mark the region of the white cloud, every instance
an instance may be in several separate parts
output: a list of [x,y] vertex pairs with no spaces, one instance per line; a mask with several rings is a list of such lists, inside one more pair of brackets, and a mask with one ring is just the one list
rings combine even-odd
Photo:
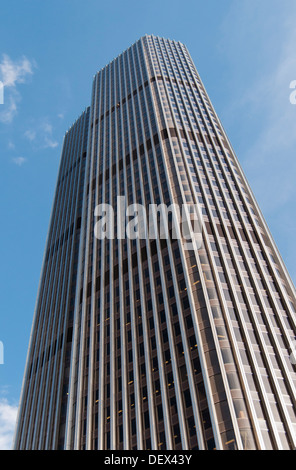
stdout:
[[1,79],[5,87],[15,87],[17,83],[24,83],[27,75],[33,75],[33,68],[34,64],[25,57],[17,61],[11,60],[9,56],[3,53],[3,58],[0,64],[0,69]]
[[13,438],[14,434],[17,415],[17,406],[10,404],[6,398],[0,398],[0,450],[11,450],[13,443]]
[[8,144],[8,149],[12,150],[15,149],[15,144],[11,141],[9,141]]
[[2,62],[0,62],[0,79],[4,86],[4,103],[1,107],[0,122],[7,123],[11,123],[16,114],[18,105],[21,99],[21,96],[17,86],[20,84],[25,83],[27,77],[33,75],[33,70],[36,65],[34,61],[29,61],[26,57],[22,57],[21,59],[14,61],[6,54],[3,54],[2,58]]
[[295,50],[296,34],[295,25],[296,5],[295,1],[288,0],[279,3],[272,0],[263,0],[259,3],[254,0],[242,0],[238,2],[234,1],[223,25],[220,51],[226,64],[230,62],[231,70],[229,77],[229,100],[223,112],[234,135],[239,148],[238,157],[241,161],[264,213],[273,214],[294,198],[296,194],[295,178],[296,174],[296,106],[291,105],[290,98],[291,91],[290,86],[291,81],[296,80],[296,61]]
[[54,148],[58,146],[58,142],[56,141],[52,138],[53,130],[52,125],[49,123],[45,121],[41,126],[41,131],[43,132],[44,142],[44,147],[47,148],[47,147]]
[[23,157],[16,157],[12,159],[14,163],[18,166],[22,166],[25,162],[27,160]]
[[26,138],[30,141],[31,141],[35,140],[36,136],[36,131],[32,130],[27,130],[24,134]]
[[226,73],[228,80],[224,96],[222,121],[228,129],[228,133],[244,169],[251,186],[287,266],[295,282],[296,273],[295,266],[295,258],[296,212],[295,208],[296,190],[296,105],[292,105],[290,101],[291,90],[290,85],[296,78],[296,58],[295,54],[296,32],[295,26],[296,2],[292,0],[281,2],[274,0],[242,0],[238,2],[234,0],[221,32],[220,49],[223,79]]
[[266,75],[257,83],[257,87],[251,91],[253,98],[249,95],[249,103],[254,110],[260,106],[265,116],[261,124],[261,130],[245,158],[246,162],[246,169],[257,173],[265,176],[264,180],[268,183],[268,187],[272,194],[264,194],[264,188],[259,187],[259,181],[257,175],[258,187],[258,192],[268,210],[278,209],[288,202],[290,198],[296,195],[295,187],[296,165],[295,157],[296,147],[296,107],[290,103],[290,81],[296,77],[296,58],[294,52],[296,40],[296,32],[293,24],[287,20],[282,50],[279,56],[276,66],[272,75]]
[[20,96],[18,92],[16,90],[12,90],[8,97],[6,92],[5,95],[5,101],[3,105],[0,105],[4,108],[3,110],[0,114],[0,122],[5,123],[11,123],[13,119],[17,113],[17,104],[20,100]]
[[45,148],[56,148],[58,146],[58,142],[52,139],[47,136],[45,136],[44,145]]
[[55,148],[58,146],[58,142],[53,138],[53,128],[47,118],[45,118],[37,124],[34,122],[32,123],[30,128],[25,131],[24,135],[29,141],[33,142],[39,148]]

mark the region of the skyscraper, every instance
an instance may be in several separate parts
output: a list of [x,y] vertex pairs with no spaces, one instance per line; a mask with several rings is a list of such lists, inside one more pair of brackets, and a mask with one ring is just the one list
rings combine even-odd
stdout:
[[[186,47],[179,42],[145,35],[95,75],[90,105],[65,135],[24,378],[15,442],[18,449],[294,449],[296,444],[295,388],[296,382],[295,368],[290,359],[295,337],[295,289],[241,168]],[[175,204],[200,207],[202,244],[188,249],[183,237],[172,237],[173,218],[169,218],[168,237],[127,237],[117,222],[112,227],[112,236],[98,237],[95,231],[99,213],[96,208],[102,204],[113,206],[115,221],[119,220],[118,196],[124,197],[125,208],[137,203],[144,207]]]

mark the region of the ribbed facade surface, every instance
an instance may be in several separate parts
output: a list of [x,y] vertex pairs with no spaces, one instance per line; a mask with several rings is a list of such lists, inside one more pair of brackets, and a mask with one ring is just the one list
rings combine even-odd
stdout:
[[[294,449],[296,444],[295,389],[296,381],[295,368],[290,359],[295,337],[295,290],[285,267],[235,155],[186,48],[181,42],[145,35],[94,76],[91,104],[65,135],[61,161],[38,295],[23,385],[15,442],[16,449],[206,449]],[[137,203],[147,207],[152,204],[199,204],[202,216],[202,246],[191,250],[185,249],[184,240],[172,237],[149,239],[121,237],[116,223],[114,238],[97,239],[94,228],[97,220],[95,209],[99,204],[111,204],[117,216],[117,196],[125,196],[127,205]]]

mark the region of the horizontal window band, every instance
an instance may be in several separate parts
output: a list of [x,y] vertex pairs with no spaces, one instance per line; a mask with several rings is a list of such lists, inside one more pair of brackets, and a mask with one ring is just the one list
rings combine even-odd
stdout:
[[[131,99],[131,97],[136,95],[138,92],[143,90],[143,85],[139,85],[138,89],[133,90],[128,96],[127,98],[125,97],[119,102],[100,116],[100,120],[102,120],[106,117],[107,117],[117,109],[118,110],[119,110],[121,105],[126,103],[126,101]],[[156,80],[161,81],[165,80],[169,82],[173,82],[176,83],[178,82],[183,85],[184,84],[188,86],[192,86],[194,88],[198,90],[198,88],[195,83],[190,83],[187,81],[177,80],[173,77],[166,77],[159,75],[150,78],[150,83],[152,83],[156,81]],[[149,82],[145,80],[144,85],[144,87],[147,87]],[[95,122],[95,125],[99,124],[98,123],[98,117]],[[93,123],[92,122],[91,127],[93,127]]]

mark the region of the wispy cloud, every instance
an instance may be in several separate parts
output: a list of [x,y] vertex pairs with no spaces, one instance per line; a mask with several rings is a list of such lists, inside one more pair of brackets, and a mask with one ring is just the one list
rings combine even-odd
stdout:
[[11,123],[16,114],[21,97],[18,89],[18,85],[26,82],[27,78],[33,74],[34,67],[36,66],[35,62],[28,59],[24,56],[18,60],[12,60],[7,54],[3,54],[0,64],[0,79],[4,86],[4,98],[3,111],[1,108],[0,118],[0,122],[5,123]]
[[[290,198],[296,195],[295,179],[296,175],[296,163],[295,159],[296,145],[296,107],[290,103],[290,82],[296,78],[296,59],[294,51],[296,40],[296,31],[293,23],[287,20],[284,29],[285,38],[282,49],[272,75],[267,74],[258,81],[255,88],[245,95],[244,99],[247,100],[252,110],[258,110],[258,105],[264,113],[264,119],[261,123],[261,130],[253,144],[245,156],[246,166],[246,171],[257,172],[257,190],[268,211],[278,209],[288,202]],[[259,183],[259,175],[264,175],[269,188],[272,192],[272,200]]]
[[25,137],[30,141],[34,141],[36,137],[36,131],[32,130],[27,130],[24,134]]
[[[290,103],[290,82],[296,79],[296,58],[295,53],[296,33],[294,19],[296,15],[296,2],[288,0],[280,3],[272,0],[261,0],[260,5],[254,0],[242,0],[234,3],[223,25],[221,53],[225,62],[231,64],[230,83],[232,102],[227,104],[227,109],[224,113],[240,147],[239,157],[255,192],[265,213],[272,214],[296,196],[295,180],[296,176],[296,107]],[[240,57],[246,57],[245,64]]]
[[53,128],[47,118],[46,118],[37,124],[34,122],[31,124],[30,128],[25,131],[24,135],[26,139],[33,143],[39,148],[55,148],[58,146],[58,142],[54,139],[53,134]]
[[238,2],[234,0],[223,25],[219,51],[223,62],[222,73],[228,73],[228,87],[226,91],[229,95],[224,106],[222,119],[228,130],[229,135],[264,215],[293,278],[296,277],[295,263],[296,251],[295,245],[296,227],[295,201],[296,197],[296,106],[290,103],[290,83],[296,79],[296,58],[295,54],[296,32],[295,26],[296,4],[294,0],[279,2],[275,0],[242,0]]
[[15,87],[17,83],[24,83],[26,79],[27,75],[31,75],[33,72],[33,64],[26,57],[22,57],[19,61],[13,61],[7,54],[3,54],[2,62],[0,64],[0,71],[4,87]]
[[10,140],[7,145],[9,150],[11,150],[15,149],[15,144]]
[[26,158],[19,156],[21,157],[16,157],[11,160],[18,166],[22,166],[26,161]]
[[52,125],[47,122],[44,122],[41,127],[41,131],[43,132],[44,142],[44,146],[47,147],[54,148],[58,146],[58,142],[54,140],[52,136],[53,132],[53,130]]
[[7,97],[7,93],[5,93],[5,103],[3,106],[4,108],[2,112],[0,112],[0,122],[5,123],[7,124],[12,122],[14,118],[17,113],[17,107],[20,100],[20,94],[15,90],[13,90]]
[[16,421],[17,415],[17,406],[10,404],[6,398],[0,398],[0,450],[11,450],[13,443],[13,439]]

